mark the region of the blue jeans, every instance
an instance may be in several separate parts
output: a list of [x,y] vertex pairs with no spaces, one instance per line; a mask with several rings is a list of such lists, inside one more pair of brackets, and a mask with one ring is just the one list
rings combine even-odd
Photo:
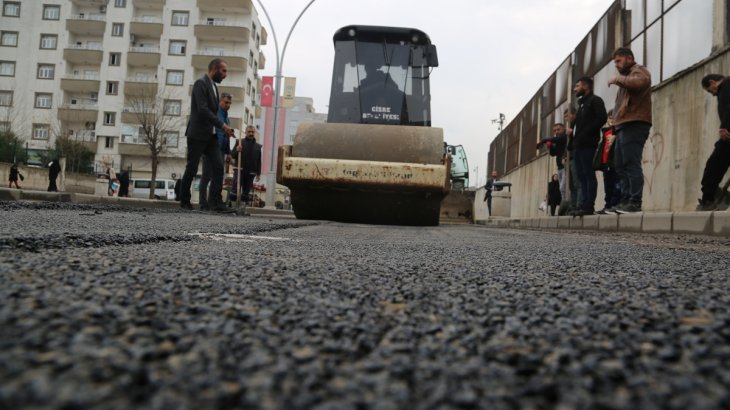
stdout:
[[604,188],[605,198],[605,209],[612,208],[620,204],[621,198],[621,194],[619,181],[618,176],[616,172],[613,168],[604,168],[603,173]]
[[582,210],[594,211],[595,200],[597,193],[597,180],[593,166],[593,160],[596,149],[590,148],[579,148],[574,150],[576,174],[576,179],[582,194],[579,198],[578,208]]
[[644,181],[642,166],[642,156],[645,143],[648,138],[651,125],[647,123],[639,122],[625,123],[617,129],[615,144],[615,168],[619,177],[621,192],[621,202],[630,202],[639,205],[642,203],[642,196]]
[[570,161],[569,179],[570,197],[570,204],[572,210],[576,210],[580,209],[579,206],[583,201],[583,192],[577,178],[577,174],[575,156],[575,152],[571,152]]

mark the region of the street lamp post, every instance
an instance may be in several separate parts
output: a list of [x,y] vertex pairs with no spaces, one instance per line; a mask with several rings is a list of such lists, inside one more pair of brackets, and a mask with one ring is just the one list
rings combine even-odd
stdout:
[[276,185],[276,177],[274,160],[277,148],[276,140],[277,140],[278,121],[280,106],[280,90],[282,75],[283,62],[287,46],[292,33],[302,16],[315,0],[311,0],[300,13],[292,25],[287,35],[281,54],[280,55],[278,42],[274,26],[268,13],[261,0],[257,1],[264,13],[269,24],[274,41],[276,53],[275,97],[274,102],[274,112],[272,138],[270,157],[270,166],[267,184],[267,188],[266,203],[267,207],[274,206],[274,202]]

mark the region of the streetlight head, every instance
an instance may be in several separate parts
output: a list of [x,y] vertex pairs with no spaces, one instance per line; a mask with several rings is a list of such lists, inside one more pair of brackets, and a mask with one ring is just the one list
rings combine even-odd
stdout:
[[352,28],[348,30],[348,35],[351,37],[355,37],[356,33],[356,31]]

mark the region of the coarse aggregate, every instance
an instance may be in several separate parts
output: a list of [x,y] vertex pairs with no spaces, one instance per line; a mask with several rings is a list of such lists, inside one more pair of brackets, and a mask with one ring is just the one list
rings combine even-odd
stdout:
[[44,408],[163,409],[639,409],[730,409],[730,242],[725,238],[688,236],[522,231],[460,225],[425,227],[376,226],[132,208],[35,202],[0,202],[0,409]]

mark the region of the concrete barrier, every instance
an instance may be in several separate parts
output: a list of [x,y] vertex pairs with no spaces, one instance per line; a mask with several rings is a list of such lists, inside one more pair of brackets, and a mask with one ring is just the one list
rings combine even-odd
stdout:
[[644,213],[642,221],[642,232],[649,233],[670,233],[673,229],[673,213],[667,212],[661,212],[659,213]]
[[642,232],[642,227],[643,213],[636,213],[634,214],[627,214],[619,215],[618,220],[618,230],[622,232]]

